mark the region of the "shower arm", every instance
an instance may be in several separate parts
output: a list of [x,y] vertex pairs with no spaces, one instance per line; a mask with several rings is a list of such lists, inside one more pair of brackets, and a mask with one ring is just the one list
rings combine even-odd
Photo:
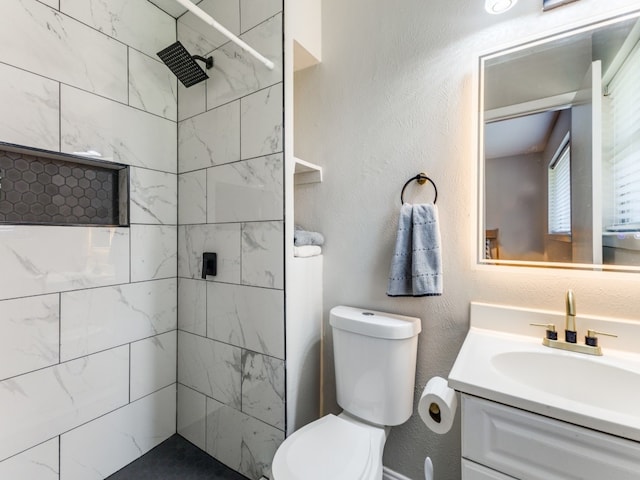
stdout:
[[214,63],[213,57],[209,56],[211,57],[206,58],[202,56],[198,55],[192,55],[192,58],[196,60],[202,61],[205,65],[207,69],[211,69],[213,67]]
[[189,0],[174,0],[179,4],[186,8],[203,21],[217,30],[231,41],[249,53],[262,63],[270,70],[274,70],[274,63],[262,55],[215,20],[205,12]]

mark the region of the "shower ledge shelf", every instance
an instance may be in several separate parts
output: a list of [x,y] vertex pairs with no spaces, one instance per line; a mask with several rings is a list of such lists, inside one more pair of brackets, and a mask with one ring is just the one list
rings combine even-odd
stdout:
[[297,185],[309,184],[322,182],[322,167],[295,157],[294,156],[295,161],[294,180],[294,184]]

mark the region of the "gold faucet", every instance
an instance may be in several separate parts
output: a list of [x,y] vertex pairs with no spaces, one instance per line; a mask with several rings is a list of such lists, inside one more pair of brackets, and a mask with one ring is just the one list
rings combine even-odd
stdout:
[[585,339],[585,344],[578,344],[577,339],[575,295],[572,290],[568,290],[565,297],[566,303],[565,326],[565,341],[558,340],[555,324],[539,324],[533,323],[529,325],[546,327],[546,334],[542,341],[543,345],[550,347],[580,353],[602,356],[602,351],[598,343],[597,335],[604,335],[614,337],[618,335],[588,329]]

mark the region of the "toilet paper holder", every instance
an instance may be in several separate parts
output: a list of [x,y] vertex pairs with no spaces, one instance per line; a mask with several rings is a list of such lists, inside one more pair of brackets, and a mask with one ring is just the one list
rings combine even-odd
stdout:
[[434,402],[432,402],[429,407],[429,416],[437,423],[441,423],[442,419],[440,407]]
[[437,376],[430,379],[424,389],[418,404],[418,412],[421,418],[427,427],[435,433],[442,434],[449,432],[453,425],[457,408],[457,398],[455,390],[449,387],[446,379]]

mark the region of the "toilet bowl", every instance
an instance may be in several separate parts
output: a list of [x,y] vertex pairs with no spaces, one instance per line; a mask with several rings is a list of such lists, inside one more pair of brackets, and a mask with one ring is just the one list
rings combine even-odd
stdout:
[[344,413],[337,416],[330,414],[309,424],[292,434],[279,448],[273,460],[272,471],[274,480],[369,480],[382,478],[382,454],[386,436],[385,429],[349,420]]
[[421,329],[420,319],[344,306],[332,308],[330,315],[330,324],[333,330],[337,401],[344,410],[339,416],[329,414],[301,428],[288,437],[277,450],[272,463],[272,480],[381,480],[383,449],[390,427],[403,423],[410,417],[413,410],[413,396],[418,335]]

